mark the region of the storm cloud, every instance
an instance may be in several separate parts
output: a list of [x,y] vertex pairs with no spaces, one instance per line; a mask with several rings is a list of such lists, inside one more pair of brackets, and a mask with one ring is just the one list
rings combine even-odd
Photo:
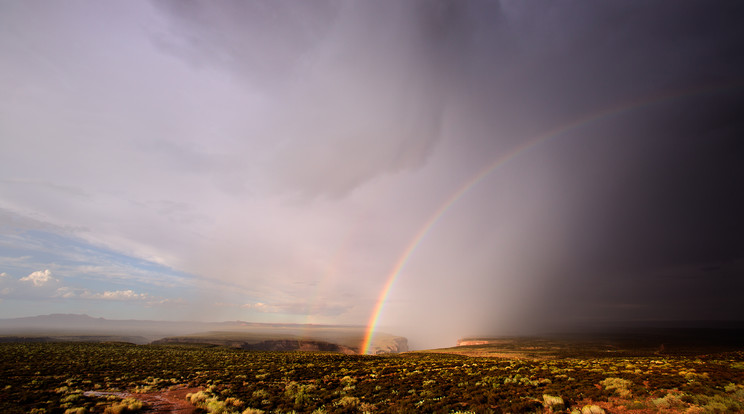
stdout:
[[[213,319],[366,324],[397,262],[407,258],[381,312],[381,325],[409,338],[415,347],[445,346],[464,335],[531,332],[613,321],[742,319],[744,310],[736,294],[742,290],[744,149],[743,6],[738,2],[588,2],[456,1],[365,2],[349,1],[190,1],[41,3],[13,1],[0,6],[0,188],[0,271],[17,280],[45,268],[86,291],[162,299],[162,306],[127,300],[113,317],[154,317],[157,313]],[[88,302],[56,299],[34,307],[4,299],[1,308],[104,312]],[[420,241],[415,238],[441,206],[446,206]]]

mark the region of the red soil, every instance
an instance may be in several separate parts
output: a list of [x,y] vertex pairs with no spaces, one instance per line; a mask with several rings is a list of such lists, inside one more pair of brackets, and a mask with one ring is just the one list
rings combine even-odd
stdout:
[[198,392],[199,388],[174,387],[167,390],[148,393],[99,392],[86,392],[86,394],[102,396],[109,395],[114,395],[124,398],[134,398],[144,403],[148,406],[140,412],[144,414],[193,414],[196,409],[186,398],[186,394]]
[[172,389],[153,393],[139,394],[132,394],[131,396],[147,404],[147,409],[142,413],[161,414],[171,413],[184,414],[193,414],[196,408],[186,399],[186,394],[198,392],[199,388],[174,388]]

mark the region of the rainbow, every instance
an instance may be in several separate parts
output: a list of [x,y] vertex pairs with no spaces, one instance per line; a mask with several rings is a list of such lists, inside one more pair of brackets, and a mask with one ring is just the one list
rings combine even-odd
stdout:
[[388,275],[386,283],[380,293],[368,322],[361,348],[361,354],[369,354],[371,344],[377,324],[388,295],[401,271],[422,240],[447,210],[487,176],[519,155],[549,140],[609,118],[650,106],[682,97],[711,92],[734,87],[741,87],[744,83],[739,81],[733,83],[709,85],[687,89],[682,91],[664,92],[645,97],[590,113],[573,121],[560,125],[537,136],[497,158],[479,171],[458,188],[428,219],[416,234],[398,259]]

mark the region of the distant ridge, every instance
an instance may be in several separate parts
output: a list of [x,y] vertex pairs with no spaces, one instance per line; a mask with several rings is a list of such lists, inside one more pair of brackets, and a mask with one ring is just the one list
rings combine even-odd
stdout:
[[[50,314],[36,316],[4,319],[0,319],[0,341],[119,341],[140,344],[155,343],[198,343],[240,347],[244,349],[269,350],[313,350],[348,353],[358,353],[364,334],[365,326],[262,323],[240,321],[206,322],[137,320],[115,320],[92,317],[86,314]],[[371,347],[371,353],[394,353],[407,351],[407,339],[389,334],[378,333]]]
[[455,347],[446,349],[452,352],[470,355],[499,355],[503,356],[516,355],[551,356],[604,355],[608,353],[634,355],[672,354],[686,355],[744,350],[744,321],[644,321],[643,323],[621,322],[610,323],[605,326],[595,326],[563,332],[529,336],[473,336],[459,339]]

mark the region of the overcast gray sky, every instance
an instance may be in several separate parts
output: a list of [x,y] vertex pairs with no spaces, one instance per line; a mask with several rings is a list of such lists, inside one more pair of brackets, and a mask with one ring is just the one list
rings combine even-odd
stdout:
[[744,117],[744,31],[742,2],[322,1],[8,1],[0,2],[0,317],[11,317],[60,312],[115,318],[229,320],[367,324],[390,278],[395,278],[379,317],[384,330],[409,337],[414,347],[447,346],[464,335],[517,333],[614,320],[743,319],[744,273]]

